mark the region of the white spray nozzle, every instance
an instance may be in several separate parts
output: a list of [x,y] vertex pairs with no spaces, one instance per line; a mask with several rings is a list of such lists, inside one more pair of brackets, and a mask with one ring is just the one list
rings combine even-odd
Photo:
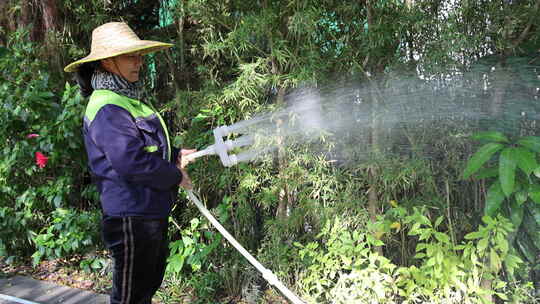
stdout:
[[231,161],[227,152],[228,152],[227,146],[225,144],[223,140],[223,137],[228,135],[229,131],[227,127],[228,126],[222,126],[217,128],[213,130],[215,142],[214,145],[214,149],[216,153],[219,156],[222,163],[225,167],[229,167],[232,166]]
[[215,142],[213,145],[209,146],[205,149],[185,156],[188,160],[192,160],[199,157],[206,155],[210,155],[217,154],[220,158],[220,160],[224,166],[229,167],[236,165],[238,162],[238,158],[234,155],[229,155],[227,152],[235,148],[247,146],[254,143],[253,136],[247,135],[241,137],[234,140],[228,140],[224,141],[223,138],[231,133],[231,129],[227,126],[222,126],[217,128],[213,131]]

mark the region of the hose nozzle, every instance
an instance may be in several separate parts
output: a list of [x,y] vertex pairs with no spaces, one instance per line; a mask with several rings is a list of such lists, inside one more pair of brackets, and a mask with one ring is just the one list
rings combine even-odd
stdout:
[[235,154],[230,155],[227,153],[231,150],[238,147],[242,147],[252,145],[254,141],[253,136],[249,135],[245,135],[235,140],[228,140],[224,141],[223,138],[230,134],[233,131],[227,126],[222,126],[213,130],[215,142],[213,145],[209,146],[203,150],[190,154],[186,156],[189,160],[192,160],[205,155],[212,155],[217,154],[220,158],[220,160],[225,167],[230,167],[235,165],[238,163],[238,159]]

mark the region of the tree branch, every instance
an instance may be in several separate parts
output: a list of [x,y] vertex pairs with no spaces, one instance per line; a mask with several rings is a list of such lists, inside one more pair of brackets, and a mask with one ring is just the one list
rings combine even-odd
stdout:
[[524,41],[527,37],[532,26],[534,22],[534,16],[537,16],[538,12],[540,8],[540,0],[537,0],[529,21],[527,25],[520,35],[514,42],[512,45],[512,48],[515,48]]

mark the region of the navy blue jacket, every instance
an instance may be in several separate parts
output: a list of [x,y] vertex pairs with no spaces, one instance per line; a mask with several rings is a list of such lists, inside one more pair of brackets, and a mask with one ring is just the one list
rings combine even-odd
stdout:
[[154,109],[142,102],[120,95],[108,90],[95,90],[91,96],[85,112],[83,131],[84,139],[89,161],[90,170],[97,185],[104,214],[115,217],[134,216],[141,216],[147,218],[166,218],[170,213],[175,196],[177,187],[182,178],[181,172],[175,165],[178,150],[171,147],[168,131],[161,116]]

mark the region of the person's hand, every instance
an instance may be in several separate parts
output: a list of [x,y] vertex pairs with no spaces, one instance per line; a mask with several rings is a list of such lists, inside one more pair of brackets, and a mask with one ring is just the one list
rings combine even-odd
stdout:
[[194,161],[187,158],[186,156],[193,153],[197,151],[196,149],[181,149],[180,153],[179,153],[177,161],[177,165],[179,168],[180,169],[184,169],[189,163]]
[[191,190],[193,187],[192,182],[188,174],[187,173],[186,166],[193,160],[190,160],[183,156],[186,156],[197,151],[196,149],[181,149],[180,153],[179,153],[176,165],[181,172],[182,174],[182,180],[179,186],[187,190]]
[[188,171],[183,168],[179,168],[182,174],[182,179],[179,185],[181,187],[187,190],[189,190],[193,189],[192,181],[191,180],[187,173],[187,172]]

